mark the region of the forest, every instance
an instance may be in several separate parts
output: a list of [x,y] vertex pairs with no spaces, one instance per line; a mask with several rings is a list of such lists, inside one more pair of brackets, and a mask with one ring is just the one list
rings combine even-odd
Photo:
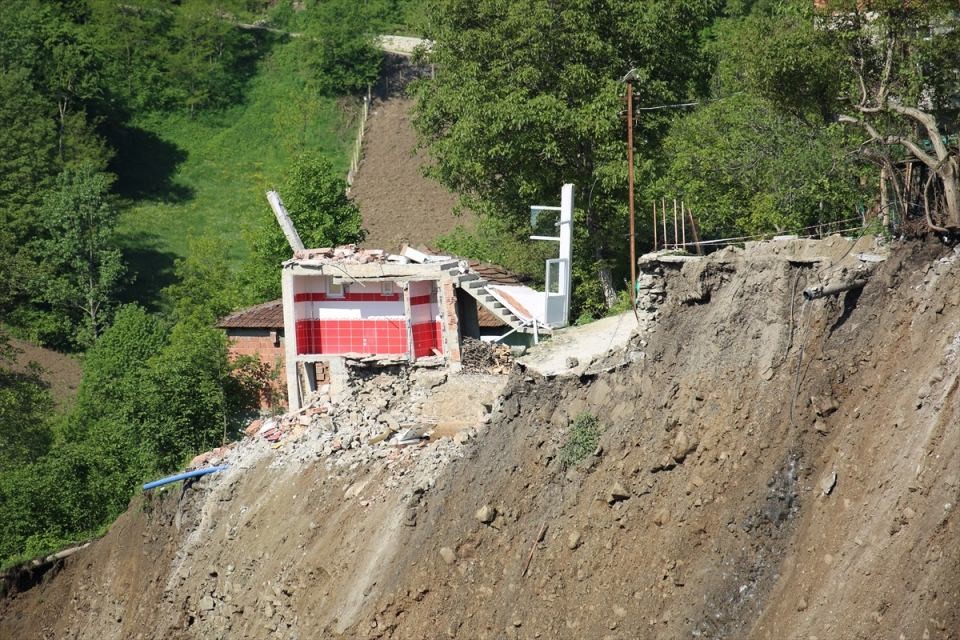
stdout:
[[[479,222],[436,241],[442,249],[527,272],[543,259],[525,243],[530,203],[553,199],[563,181],[578,184],[574,311],[583,322],[621,308],[628,286],[626,120],[633,117],[639,250],[652,247],[651,204],[680,197],[696,215],[704,239],[786,233],[838,224],[887,235],[934,233],[952,239],[959,228],[957,122],[960,43],[955,5],[938,1],[914,5],[892,0],[819,2],[758,0],[334,0],[301,2],[254,0],[3,0],[0,22],[0,332],[73,356],[82,362],[83,378],[74,403],[56,412],[39,371],[17,367],[10,340],[0,337],[0,559],[5,566],[99,533],[123,510],[140,481],[181,467],[192,455],[231,440],[257,407],[254,388],[265,370],[259,361],[231,361],[215,320],[235,309],[279,295],[279,264],[290,252],[261,198],[265,189],[278,186],[308,246],[363,241],[360,210],[345,194],[345,167],[360,97],[381,72],[377,33],[415,33],[434,42],[417,56],[437,72],[413,84],[415,128],[434,160],[428,175],[454,191]],[[624,75],[632,69],[635,111],[626,114]]]

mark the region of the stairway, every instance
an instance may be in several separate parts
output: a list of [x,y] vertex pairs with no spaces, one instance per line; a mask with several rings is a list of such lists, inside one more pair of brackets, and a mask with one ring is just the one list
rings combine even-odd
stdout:
[[[487,288],[491,283],[472,271],[462,272],[460,266],[455,266],[445,270],[460,287],[464,291],[477,300],[477,302],[508,326],[520,333],[535,333],[532,324],[526,323],[499,301],[495,297]],[[550,327],[538,325],[537,333],[550,333]]]

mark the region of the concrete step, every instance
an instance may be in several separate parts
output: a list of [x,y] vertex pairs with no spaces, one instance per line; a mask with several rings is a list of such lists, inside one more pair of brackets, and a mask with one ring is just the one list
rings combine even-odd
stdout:
[[486,280],[480,279],[478,276],[478,279],[467,282],[467,289],[476,289],[485,288],[489,284]]
[[468,274],[464,274],[456,276],[459,282],[462,283],[478,280],[480,279],[480,275],[469,273]]

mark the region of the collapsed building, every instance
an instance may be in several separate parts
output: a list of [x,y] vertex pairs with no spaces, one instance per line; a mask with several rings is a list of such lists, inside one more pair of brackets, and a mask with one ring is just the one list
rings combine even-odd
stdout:
[[[557,236],[531,236],[532,240],[558,241],[560,257],[546,261],[545,291],[539,291],[519,282],[503,281],[502,272],[477,263],[407,248],[397,255],[378,249],[359,249],[353,245],[308,250],[303,244],[276,192],[270,192],[267,197],[294,253],[282,266],[282,293],[284,366],[289,410],[298,410],[328,383],[335,392],[346,380],[346,367],[356,363],[366,366],[402,364],[445,367],[455,371],[461,368],[461,347],[464,337],[486,338],[491,341],[539,342],[540,337],[568,324],[570,297],[570,264],[572,237],[573,185],[563,186],[560,207],[532,207],[533,218],[544,212],[557,212]],[[485,331],[492,317],[505,331],[498,335]]]

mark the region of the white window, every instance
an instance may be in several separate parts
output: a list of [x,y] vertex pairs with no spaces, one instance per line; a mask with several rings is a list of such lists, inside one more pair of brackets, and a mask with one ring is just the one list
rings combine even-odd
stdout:
[[386,296],[392,296],[394,293],[394,283],[391,281],[385,281],[381,283],[381,295]]
[[328,289],[327,294],[331,297],[344,297],[344,287],[342,283],[336,283],[331,280],[328,285]]

